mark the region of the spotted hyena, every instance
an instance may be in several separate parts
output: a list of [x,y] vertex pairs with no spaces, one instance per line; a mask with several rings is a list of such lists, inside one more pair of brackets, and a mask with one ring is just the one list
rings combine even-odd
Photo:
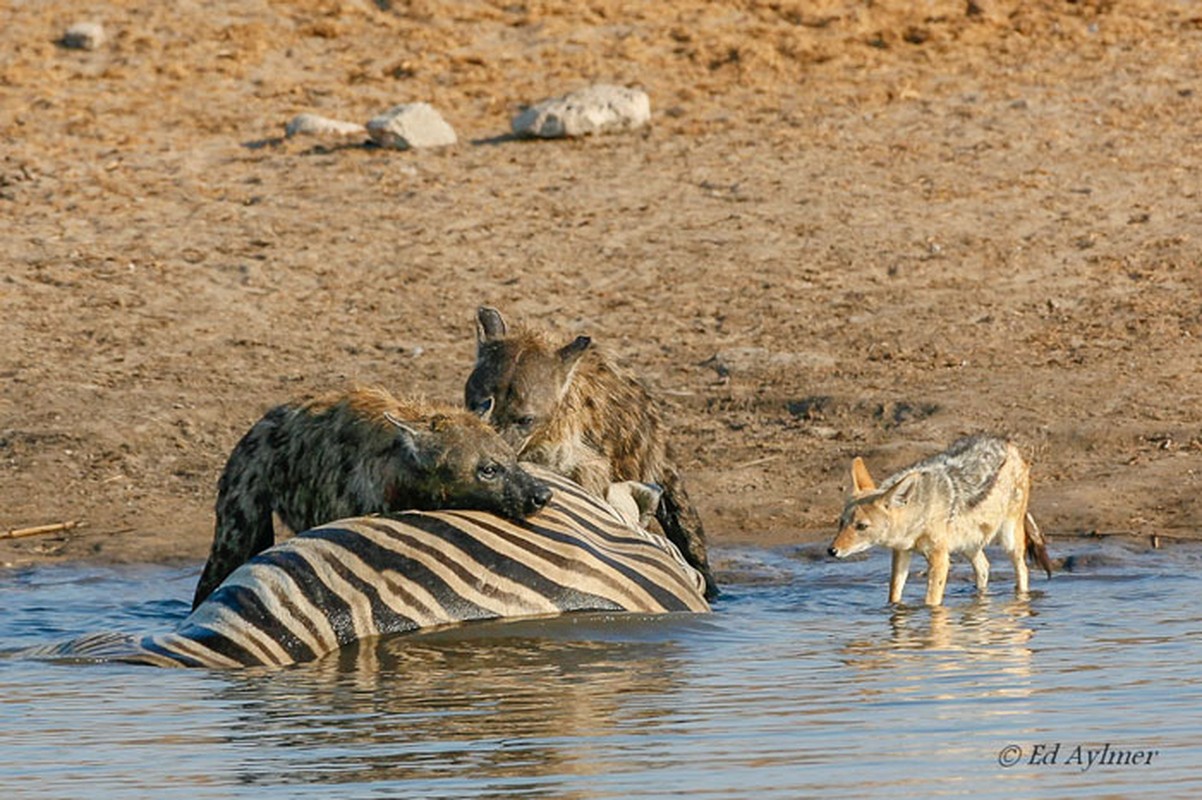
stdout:
[[660,484],[663,493],[655,515],[665,534],[706,578],[707,597],[718,593],[708,563],[704,529],[668,451],[660,406],[639,379],[616,366],[583,335],[561,346],[545,334],[525,328],[509,329],[497,309],[482,306],[477,313],[477,362],[464,388],[467,408],[488,422],[518,451],[520,458],[545,466],[577,482],[596,495],[603,496],[612,482],[630,480]]
[[471,509],[490,511],[512,518],[526,517],[545,506],[551,498],[551,489],[518,466],[514,449],[478,417],[459,409],[399,399],[382,390],[362,388],[301,403],[282,405],[271,410],[238,442],[219,481],[214,542],[194,597],[193,606],[199,605],[234,569],[274,543],[273,512],[292,530],[299,531],[341,518],[408,510]]

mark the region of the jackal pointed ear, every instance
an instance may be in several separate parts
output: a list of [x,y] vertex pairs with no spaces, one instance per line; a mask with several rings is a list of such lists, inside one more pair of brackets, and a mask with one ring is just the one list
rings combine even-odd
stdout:
[[483,343],[497,340],[505,337],[507,330],[506,323],[498,310],[488,306],[480,306],[477,311],[477,343]]
[[851,470],[853,493],[862,493],[874,490],[877,487],[861,457],[855,457],[852,463]]
[[913,495],[914,489],[917,484],[918,473],[912,473],[902,478],[894,485],[888,491],[882,498],[882,502],[889,507],[904,507],[909,503]]

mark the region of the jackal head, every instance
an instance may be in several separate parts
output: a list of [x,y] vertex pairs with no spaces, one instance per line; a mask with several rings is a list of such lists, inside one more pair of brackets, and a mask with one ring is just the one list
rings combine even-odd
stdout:
[[[412,467],[410,482],[422,507],[432,509],[466,509],[487,511],[518,520],[539,511],[550,502],[553,492],[547,484],[531,475],[518,464],[515,450],[482,421],[464,412],[433,416],[427,424],[418,425],[402,421],[389,414],[385,415],[396,429],[396,444]],[[414,498],[406,492],[397,492],[396,503],[409,508],[417,508]]]
[[500,313],[492,307],[480,307],[477,313],[477,362],[465,385],[465,402],[468,410],[485,420],[519,453],[537,432],[548,423],[571,384],[577,365],[592,343],[589,337],[581,335],[566,345],[556,348],[539,335],[524,331],[510,334]]
[[883,490],[878,490],[863,460],[858,457],[853,460],[851,469],[852,489],[840,518],[838,532],[828,550],[829,556],[844,558],[879,544],[891,546],[902,543],[894,541],[912,494],[914,475],[907,476]]

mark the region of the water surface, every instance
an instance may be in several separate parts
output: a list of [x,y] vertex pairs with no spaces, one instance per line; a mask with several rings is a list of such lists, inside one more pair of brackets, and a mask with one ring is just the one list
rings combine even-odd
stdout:
[[[116,665],[66,665],[0,657],[0,782],[9,798],[309,797],[532,798],[1065,797],[1202,797],[1202,546],[1174,544],[1158,551],[1116,540],[1055,542],[1071,568],[1048,581],[1033,573],[1030,599],[1013,598],[1008,563],[996,556],[990,593],[978,600],[967,564],[956,562],[944,609],[890,608],[885,603],[888,557],[879,551],[849,562],[828,562],[818,547],[717,552],[729,580],[713,615],[657,618],[595,614],[468,626],[365,643],[313,663],[280,670],[207,671]],[[186,615],[197,568],[63,566],[0,573],[0,648],[8,650],[95,630],[163,631]],[[914,575],[906,597],[921,601],[923,578]]]

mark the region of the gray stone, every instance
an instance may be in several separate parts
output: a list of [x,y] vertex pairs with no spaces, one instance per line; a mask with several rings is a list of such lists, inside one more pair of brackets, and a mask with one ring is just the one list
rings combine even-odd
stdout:
[[650,119],[650,103],[648,95],[641,90],[603,84],[599,84],[555,98],[546,100],[526,109],[514,118],[511,124],[513,132],[518,135],[542,138],[563,138],[634,129],[647,124]]
[[78,22],[69,27],[64,34],[61,40],[63,46],[74,49],[94,50],[100,47],[106,40],[106,34],[102,24],[95,22]]
[[286,124],[285,133],[288,138],[300,135],[346,137],[366,137],[368,133],[366,128],[361,124],[336,120],[309,113],[301,113]]
[[402,149],[436,147],[453,145],[458,141],[454,130],[430,104],[422,102],[398,105],[367,122],[367,130],[373,141],[383,147]]

